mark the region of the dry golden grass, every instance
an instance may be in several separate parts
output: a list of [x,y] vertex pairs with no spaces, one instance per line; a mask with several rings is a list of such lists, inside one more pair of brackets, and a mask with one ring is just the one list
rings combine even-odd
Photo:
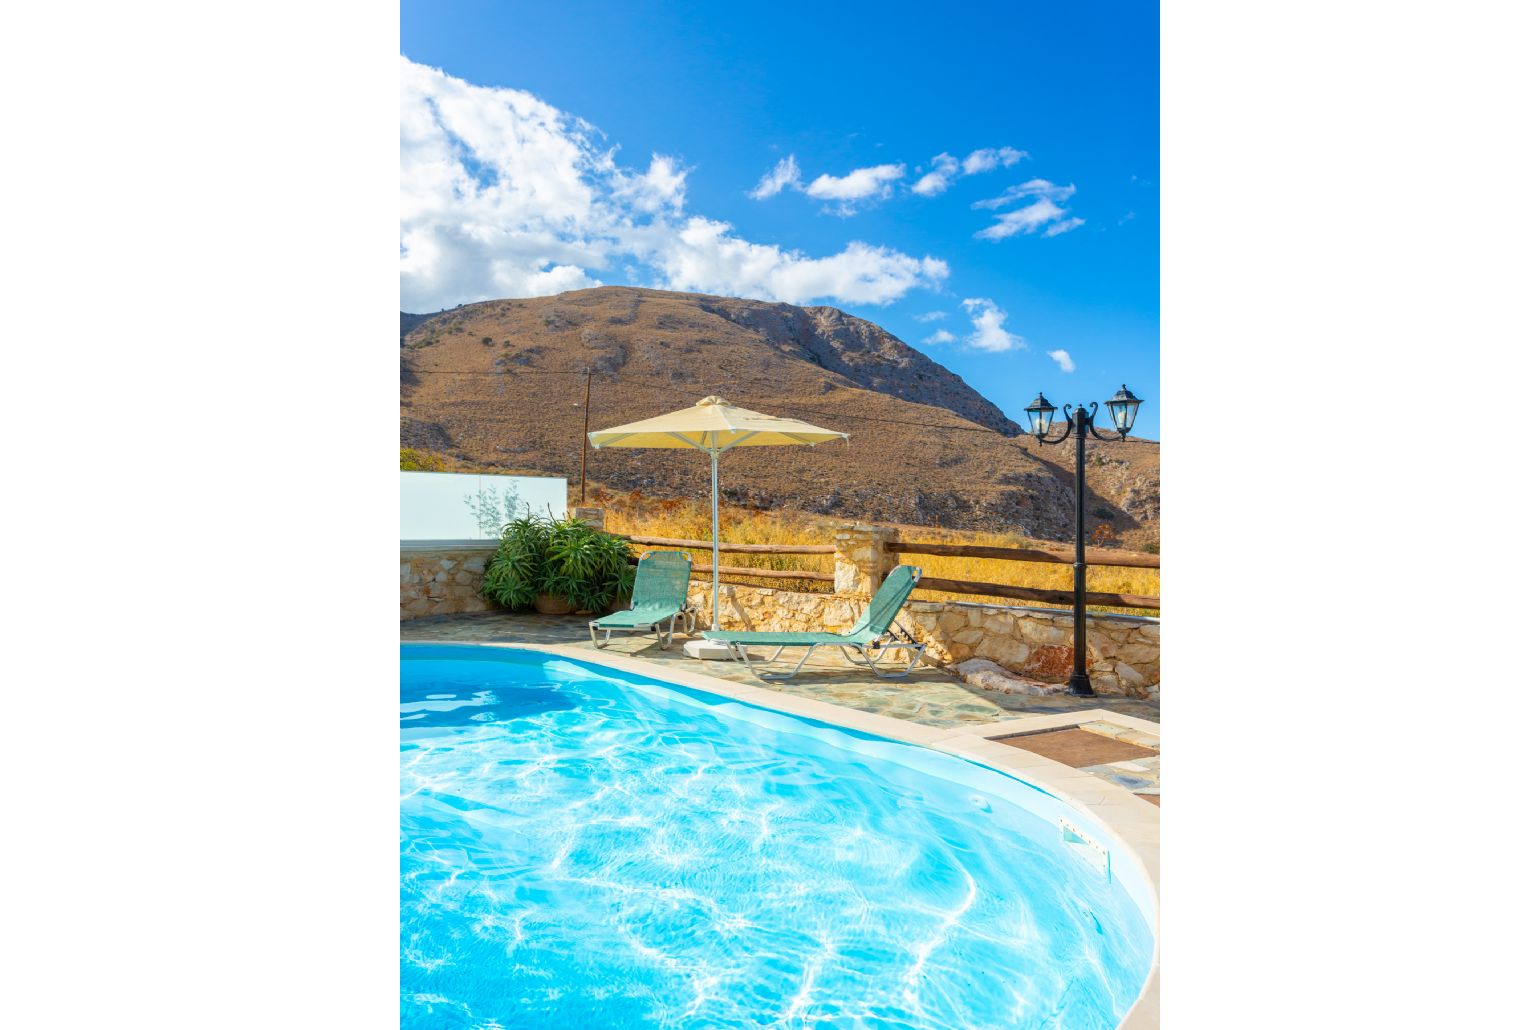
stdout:
[[[1010,428],[1005,415],[947,370],[877,326],[827,308],[803,308],[729,298],[609,286],[545,297],[480,302],[424,318],[402,318],[400,445],[453,456],[449,469],[471,466],[512,474],[525,469],[579,479],[623,492],[636,488],[665,497],[700,496],[707,472],[703,455],[692,451],[586,447],[582,431],[619,425],[690,405],[707,394],[719,394],[751,409],[798,418],[852,434],[848,441],[815,446],[735,449],[724,462],[724,481],[736,505],[763,510],[792,509],[919,525],[932,522],[977,531],[1067,536],[1074,517],[1065,468],[1073,463],[1072,444],[1043,447],[1025,438],[988,431]],[[1109,525],[1124,547],[1158,540],[1158,445],[1150,440],[1088,445],[1089,513]]]
[[[590,490],[590,502],[606,508],[606,530],[626,535],[705,540],[710,538],[710,505],[686,500],[662,500]],[[1073,574],[1070,565],[916,554],[905,559],[921,566],[927,576],[1038,588],[1072,590]],[[798,512],[779,514],[724,507],[720,510],[721,540],[732,543],[831,544],[837,520],[823,520]],[[900,539],[944,543],[963,543],[1002,547],[1063,546],[1011,534],[971,532],[898,525]],[[1088,575],[1088,590],[1159,596],[1159,571],[1155,569],[1091,566]],[[722,554],[723,566],[795,571],[833,572],[833,555]],[[965,600],[1020,605],[1020,600],[918,590],[914,597],[927,600]],[[810,591],[829,591],[831,585],[807,580],[744,580],[759,585]],[[1091,607],[1097,611],[1151,614],[1147,609]],[[710,551],[692,551],[693,560],[709,568]]]

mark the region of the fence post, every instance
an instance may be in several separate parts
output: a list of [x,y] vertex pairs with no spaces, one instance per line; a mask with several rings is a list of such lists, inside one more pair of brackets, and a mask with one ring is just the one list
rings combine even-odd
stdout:
[[871,598],[896,562],[893,555],[885,549],[885,544],[896,539],[896,531],[892,528],[856,523],[840,526],[833,535],[836,546],[834,592],[838,595],[858,595]]

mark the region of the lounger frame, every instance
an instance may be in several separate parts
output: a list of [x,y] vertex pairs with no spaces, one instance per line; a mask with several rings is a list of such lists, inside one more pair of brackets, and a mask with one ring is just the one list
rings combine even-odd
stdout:
[[[599,626],[596,619],[588,624],[592,641],[596,647],[601,649],[610,643],[612,632],[636,633],[641,632],[654,632],[662,648],[666,649],[671,646],[676,629],[676,623],[682,615],[685,619],[684,635],[692,634],[696,626],[697,611],[692,605],[673,613],[666,621],[667,629],[663,629],[665,621],[648,622],[638,623],[632,626]],[[597,632],[602,629],[604,633],[603,642],[599,640]]]
[[[633,612],[638,608],[652,608],[651,614],[678,605],[668,616],[626,624],[618,619],[628,612],[619,612],[590,621],[588,625],[592,642],[597,649],[609,645],[612,632],[654,632],[662,648],[666,649],[671,646],[678,621],[682,615],[686,622],[685,633],[693,633],[696,625],[696,610],[689,602],[688,589],[693,563],[689,555],[681,551],[648,551],[639,561],[633,593]],[[598,633],[602,630],[605,635],[601,643]]]
[[[755,677],[763,681],[784,681],[795,677],[819,646],[837,648],[846,661],[858,668],[864,667],[881,679],[896,680],[906,678],[923,655],[926,645],[909,640],[899,640],[890,633],[868,645],[828,642],[817,642],[805,645],[795,644],[770,645],[776,648],[769,658],[755,660],[749,653],[749,645],[738,643],[728,644],[734,660],[741,663]],[[805,647],[805,653],[789,672],[771,672],[763,666],[776,662],[787,647]],[[882,660],[890,650],[911,652],[911,659],[900,671],[883,672],[875,662]]]

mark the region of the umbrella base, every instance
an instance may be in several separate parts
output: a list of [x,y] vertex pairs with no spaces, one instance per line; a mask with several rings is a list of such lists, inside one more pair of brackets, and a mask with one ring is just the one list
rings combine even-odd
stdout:
[[727,644],[715,641],[700,639],[693,639],[686,642],[683,646],[684,653],[693,658],[704,660],[732,660],[732,650]]

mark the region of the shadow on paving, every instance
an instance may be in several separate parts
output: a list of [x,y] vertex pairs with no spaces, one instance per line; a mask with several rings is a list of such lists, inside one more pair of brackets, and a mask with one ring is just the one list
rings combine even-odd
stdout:
[[[1040,697],[999,693],[971,687],[939,668],[918,666],[905,681],[880,680],[847,664],[831,651],[818,652],[793,682],[761,683],[736,663],[701,661],[684,656],[678,634],[671,649],[663,650],[652,635],[617,635],[605,650],[658,664],[660,678],[667,678],[667,669],[677,668],[846,706],[850,708],[940,727],[994,722],[1032,714],[1052,714],[1093,709],[1104,709],[1158,722],[1159,701],[1106,696],[1085,699],[1059,695]],[[401,623],[402,642],[578,644],[591,650],[586,617],[500,613],[495,612],[436,616]]]

